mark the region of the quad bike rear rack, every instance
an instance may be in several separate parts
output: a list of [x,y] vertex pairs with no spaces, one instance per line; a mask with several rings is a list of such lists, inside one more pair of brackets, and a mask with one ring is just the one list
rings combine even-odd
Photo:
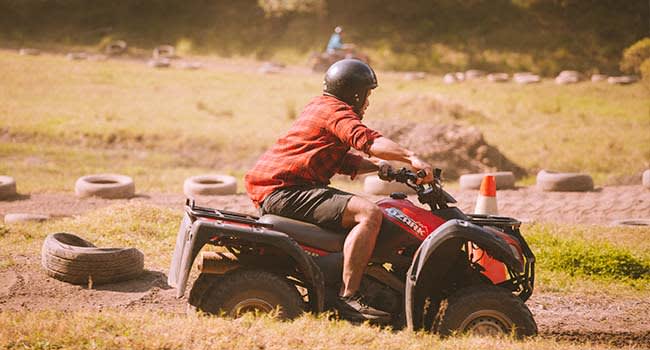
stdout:
[[516,292],[519,297],[525,302],[533,293],[535,277],[535,257],[532,251],[526,241],[521,235],[520,230],[521,222],[513,218],[500,216],[477,214],[467,214],[471,222],[481,226],[494,226],[503,229],[507,229],[504,232],[516,238],[520,245],[525,259],[523,273],[515,273],[508,268],[509,279],[498,284],[500,286]]
[[197,206],[194,199],[186,199],[185,210],[192,218],[207,218],[224,221],[241,223],[259,227],[272,228],[274,224],[259,222],[259,217],[251,215],[243,214],[229,211]]

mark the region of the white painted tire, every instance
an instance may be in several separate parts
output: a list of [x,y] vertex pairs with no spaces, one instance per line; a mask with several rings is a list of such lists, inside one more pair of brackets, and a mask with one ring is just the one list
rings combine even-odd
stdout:
[[16,185],[15,181],[12,177],[0,175],[0,199],[6,199],[11,198],[16,196]]
[[594,188],[593,180],[590,175],[583,173],[561,173],[542,170],[537,174],[537,186],[539,190],[546,191],[569,192],[579,192],[592,191]]
[[116,174],[96,174],[81,177],[76,181],[75,188],[75,194],[79,197],[92,197],[92,196],[109,199],[130,198],[134,196],[135,192],[135,187],[133,179],[128,176]]
[[24,55],[22,56],[28,55],[37,56],[35,55],[40,55],[40,50],[31,48],[21,48],[19,51],[19,55]]
[[47,215],[36,214],[22,213],[9,213],[4,216],[4,224],[10,224],[30,222],[42,222],[48,220],[50,217]]
[[603,74],[593,74],[591,77],[591,81],[593,82],[597,82],[606,81],[608,78],[608,76]]
[[236,178],[228,175],[210,174],[206,175],[202,175],[190,177],[185,180],[183,188],[185,195],[190,198],[197,196],[231,195],[236,194],[237,188],[237,182]]
[[125,41],[121,40],[117,40],[109,44],[105,49],[105,53],[110,56],[113,56],[120,55],[126,52],[127,48],[127,44]]
[[484,176],[488,175],[492,175],[495,177],[496,187],[497,190],[502,189],[511,189],[515,188],[515,182],[516,180],[513,173],[508,171],[502,172],[494,172],[484,173],[466,174],[462,175],[459,180],[460,188],[463,190],[475,190],[479,189]]
[[466,80],[472,80],[479,79],[485,77],[486,73],[487,72],[480,70],[472,69],[465,72],[465,76]]
[[638,77],[630,75],[628,76],[617,76],[609,77],[606,81],[611,84],[621,85],[625,85],[634,83],[638,81]]
[[541,82],[541,76],[526,72],[521,72],[523,73],[515,73],[513,76],[513,81],[518,84],[532,84]]
[[402,192],[408,194],[415,194],[415,191],[410,188],[402,183],[394,182],[387,182],[382,180],[376,175],[370,175],[365,178],[364,183],[364,192],[368,194],[377,195],[388,195],[394,192]]
[[487,75],[487,80],[491,82],[497,82],[495,83],[501,82],[505,82],[509,81],[510,78],[508,74],[506,73],[492,73]]
[[71,52],[67,54],[66,57],[69,60],[84,60],[88,59],[88,54],[84,52]]
[[152,57],[155,59],[159,59],[163,58],[170,59],[175,58],[177,57],[175,53],[175,47],[170,45],[160,45],[153,50]]
[[166,68],[170,67],[171,63],[170,59],[166,58],[155,58],[148,61],[148,65],[151,67],[156,68]]
[[642,180],[642,184],[644,188],[650,189],[650,169],[643,171]]

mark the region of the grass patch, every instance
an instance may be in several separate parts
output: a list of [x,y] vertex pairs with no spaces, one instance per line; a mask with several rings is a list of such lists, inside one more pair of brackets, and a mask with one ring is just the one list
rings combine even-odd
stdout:
[[0,226],[0,230],[8,231],[0,241],[0,252],[4,255],[10,252],[35,255],[40,254],[42,242],[48,234],[58,232],[66,232],[78,235],[99,247],[136,247],[146,255],[145,263],[147,267],[160,269],[169,265],[175,243],[176,235],[181,218],[181,213],[173,210],[147,205],[130,203],[117,205],[99,209],[81,217],[69,218],[43,223],[28,223],[9,226]]
[[522,342],[504,338],[455,337],[443,340],[434,335],[407,331],[394,332],[367,325],[354,325],[341,321],[330,321],[322,317],[304,316],[292,322],[280,322],[264,317],[255,318],[248,316],[235,320],[212,317],[190,317],[150,312],[128,313],[107,311],[99,313],[76,312],[72,313],[54,312],[0,313],[0,346],[6,349],[238,349],[426,349],[518,349],[526,348],[545,349],[593,349],[606,348],[595,345],[576,345],[540,339],[532,339]]
[[597,282],[624,284],[640,290],[647,290],[650,280],[650,256],[647,249],[647,239],[642,238],[650,235],[650,229],[644,228],[619,228],[576,226],[542,225],[534,225],[526,229],[526,237],[537,257],[537,267],[542,275],[546,275],[543,280],[548,283],[550,288],[557,288],[561,289],[569,287],[566,282],[575,278],[593,280]]

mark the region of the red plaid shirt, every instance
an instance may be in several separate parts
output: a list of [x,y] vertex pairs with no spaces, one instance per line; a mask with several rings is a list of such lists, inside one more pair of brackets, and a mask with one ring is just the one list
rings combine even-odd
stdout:
[[268,194],[278,189],[298,185],[310,185],[317,186],[328,185],[332,176],[336,173],[349,175],[354,178],[358,170],[362,157],[349,152],[351,147],[369,154],[369,149],[375,139],[382,135],[378,132],[370,129],[363,125],[360,118],[349,105],[333,97],[324,95],[314,98],[305,108],[302,113],[284,137],[280,138],[272,148],[262,155],[255,165],[245,176],[245,183],[249,196],[258,208]]

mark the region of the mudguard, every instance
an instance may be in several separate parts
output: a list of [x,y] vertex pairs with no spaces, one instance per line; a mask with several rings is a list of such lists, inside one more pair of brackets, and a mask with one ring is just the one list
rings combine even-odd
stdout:
[[212,240],[218,240],[222,238],[234,238],[244,241],[252,242],[275,247],[284,252],[293,259],[305,278],[304,282],[309,292],[309,301],[312,312],[321,312],[324,308],[324,279],[320,270],[311,257],[304,252],[295,241],[285,234],[268,228],[251,226],[235,225],[220,221],[193,220],[189,214],[185,213],[179,230],[168,277],[168,284],[177,290],[176,297],[180,298],[184,295],[189,274],[194,261],[198,254],[205,244]]
[[509,268],[517,272],[523,271],[521,264],[513,254],[507,243],[501,238],[477,225],[471,223],[467,221],[454,219],[447,222],[439,227],[423,241],[415,255],[406,277],[405,300],[405,310],[408,329],[420,329],[423,325],[423,314],[425,299],[432,288],[444,285],[443,279],[453,263],[462,246],[469,240],[485,251],[494,258],[502,262]]

